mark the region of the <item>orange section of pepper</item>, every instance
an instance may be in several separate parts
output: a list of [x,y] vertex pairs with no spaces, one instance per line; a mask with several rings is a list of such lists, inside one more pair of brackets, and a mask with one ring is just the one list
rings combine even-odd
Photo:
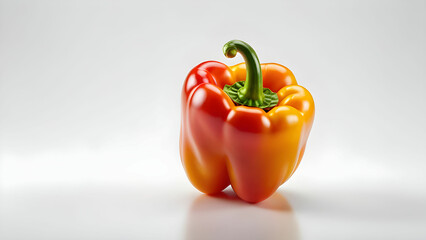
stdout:
[[200,64],[190,71],[187,77],[182,90],[182,114],[180,140],[180,153],[183,166],[190,181],[198,190],[207,194],[212,194],[220,192],[230,185],[241,199],[253,203],[262,201],[272,195],[296,170],[303,156],[308,137],[314,118],[314,102],[310,93],[304,88],[298,85],[292,72],[284,66],[275,63],[261,64],[263,79],[263,86],[277,93],[279,100],[279,104],[267,112],[259,108],[242,106],[236,106],[226,93],[222,90],[225,84],[231,85],[238,81],[244,81],[246,73],[244,63],[229,67],[222,63],[213,61],[209,61]]

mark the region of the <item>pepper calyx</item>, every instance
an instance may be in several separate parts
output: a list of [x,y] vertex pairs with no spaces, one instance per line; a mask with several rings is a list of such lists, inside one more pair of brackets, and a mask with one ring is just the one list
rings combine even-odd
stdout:
[[248,98],[244,99],[239,98],[240,91],[244,86],[245,85],[245,81],[239,81],[232,85],[225,85],[223,90],[233,101],[241,105],[249,106],[252,107],[256,107],[264,109],[265,108],[269,108],[274,106],[277,105],[277,104],[279,100],[277,94],[269,89],[270,88],[263,88],[264,99],[263,101],[253,100]]

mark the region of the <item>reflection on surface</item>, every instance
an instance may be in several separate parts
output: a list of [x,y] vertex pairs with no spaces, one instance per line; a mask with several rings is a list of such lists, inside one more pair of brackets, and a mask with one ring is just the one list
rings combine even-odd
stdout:
[[226,191],[214,196],[202,195],[195,199],[190,209],[187,221],[186,235],[186,239],[192,240],[207,239],[289,239],[291,240],[300,238],[297,222],[291,208],[286,198],[277,192],[268,199],[258,204],[251,204],[244,202],[237,197],[233,191],[227,189]]

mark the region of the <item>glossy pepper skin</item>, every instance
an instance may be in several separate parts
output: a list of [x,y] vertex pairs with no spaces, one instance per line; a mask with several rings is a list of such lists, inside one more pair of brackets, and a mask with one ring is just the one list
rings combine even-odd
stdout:
[[263,79],[263,86],[277,93],[279,101],[277,105],[268,111],[255,107],[237,106],[223,90],[226,84],[230,85],[246,79],[246,64],[244,63],[229,67],[222,63],[214,61],[208,61],[198,65],[190,71],[183,86],[182,95],[182,112],[180,142],[180,151],[182,163],[190,182],[200,191],[207,194],[217,194],[230,185],[241,199],[253,203],[259,202],[271,196],[277,189],[281,185],[290,178],[297,168],[303,156],[308,137],[314,118],[314,101],[309,91],[297,84],[295,77],[289,69],[281,65],[273,63],[261,64],[261,68]]

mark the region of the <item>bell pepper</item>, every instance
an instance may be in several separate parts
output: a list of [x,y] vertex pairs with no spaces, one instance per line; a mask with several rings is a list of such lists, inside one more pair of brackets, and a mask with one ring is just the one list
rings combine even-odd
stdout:
[[269,197],[285,182],[292,176],[299,165],[304,153],[307,141],[314,119],[314,101],[308,90],[298,84],[292,72],[284,66],[274,63],[260,64],[256,53],[246,42],[233,40],[224,45],[223,52],[228,57],[234,57],[239,52],[244,58],[245,62],[230,67],[217,61],[209,61],[201,63],[190,71],[184,83],[182,91],[182,113],[180,139],[180,153],[182,164],[191,183],[200,191],[207,194],[219,193],[230,185],[239,198],[251,203],[259,202]]

